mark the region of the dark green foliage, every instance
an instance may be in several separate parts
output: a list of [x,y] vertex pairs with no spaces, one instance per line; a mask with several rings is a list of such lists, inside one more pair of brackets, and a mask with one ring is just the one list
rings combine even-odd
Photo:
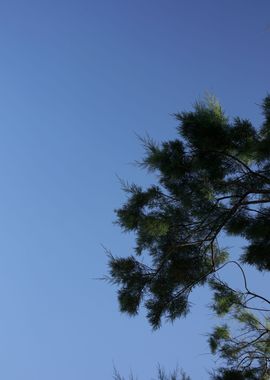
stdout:
[[220,341],[227,340],[230,338],[230,333],[227,325],[223,325],[215,328],[214,331],[210,337],[209,340],[210,347],[212,352],[215,353],[219,345]]
[[213,378],[217,380],[222,379],[234,379],[233,375],[237,379],[255,379],[266,380],[270,378],[269,364],[270,360],[270,332],[267,318],[261,318],[248,310],[250,308],[244,303],[236,302],[230,307],[229,316],[230,321],[239,322],[241,326],[240,333],[233,336],[227,325],[216,326],[209,338],[209,342],[212,353],[217,354],[228,364],[228,368],[220,370],[218,374]]
[[244,371],[234,369],[230,370],[226,369],[221,369],[219,372],[212,377],[212,380],[262,380],[260,376],[259,378],[260,375],[256,375],[255,371],[248,370]]
[[222,316],[226,314],[230,311],[232,307],[238,305],[242,305],[244,301],[243,296],[242,294],[231,289],[226,283],[218,281],[213,278],[209,282],[211,288],[213,289],[214,293],[214,301],[212,307],[218,316]]
[[[261,128],[256,129],[249,120],[236,118],[231,122],[214,99],[210,99],[205,103],[196,103],[193,111],[175,114],[178,123],[178,138],[158,144],[149,139],[144,140],[146,155],[140,164],[142,168],[157,174],[157,183],[145,190],[135,185],[125,186],[128,198],[125,204],[116,211],[117,222],[124,231],[135,233],[136,241],[135,254],[142,257],[140,261],[133,256],[122,258],[110,258],[110,280],[119,286],[119,300],[121,310],[132,315],[136,314],[141,303],[146,307],[148,319],[154,329],[159,327],[163,317],[171,320],[186,315],[190,309],[189,295],[195,287],[209,283],[214,292],[213,310],[220,316],[236,310],[234,317],[241,315],[241,308],[248,308],[251,297],[268,303],[265,298],[254,295],[247,287],[246,279],[243,278],[245,290],[240,292],[231,288],[216,276],[227,260],[227,254],[220,247],[218,240],[221,232],[246,238],[246,246],[239,256],[240,261],[254,266],[261,271],[270,271],[270,95],[263,100],[262,109],[264,120]],[[221,342],[226,342],[222,354],[225,359],[237,357],[230,344],[226,339],[212,339],[211,343],[213,350],[219,350]],[[242,271],[240,264],[234,263]],[[238,318],[238,322],[246,324]]]

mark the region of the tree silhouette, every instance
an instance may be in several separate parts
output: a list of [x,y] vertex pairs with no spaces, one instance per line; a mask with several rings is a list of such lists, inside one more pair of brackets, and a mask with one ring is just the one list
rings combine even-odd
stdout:
[[[179,123],[176,139],[157,144],[149,138],[143,140],[146,154],[139,164],[143,169],[157,174],[157,183],[145,189],[134,184],[122,184],[128,197],[123,206],[116,211],[117,222],[124,231],[135,233],[136,241],[135,254],[127,257],[116,257],[109,255],[110,281],[118,286],[118,298],[121,311],[133,315],[137,314],[142,303],[146,309],[148,320],[154,329],[159,328],[164,318],[170,320],[187,315],[190,310],[189,296],[194,288],[208,284],[213,291],[213,309],[219,317],[228,315],[236,321],[240,330],[227,324],[218,325],[208,339],[212,352],[219,355],[226,365],[214,378],[219,379],[269,379],[270,343],[270,321],[269,316],[270,302],[265,295],[255,293],[250,287],[242,264],[248,264],[263,272],[270,271],[270,95],[262,102],[263,125],[256,129],[249,120],[236,118],[231,123],[217,101],[211,98],[204,102],[196,103],[193,111],[178,113],[174,116]],[[221,233],[245,238],[247,245],[239,254],[239,260],[231,260],[228,252],[222,248]],[[243,290],[234,289],[220,277],[223,268],[229,265],[236,266],[243,281]]]

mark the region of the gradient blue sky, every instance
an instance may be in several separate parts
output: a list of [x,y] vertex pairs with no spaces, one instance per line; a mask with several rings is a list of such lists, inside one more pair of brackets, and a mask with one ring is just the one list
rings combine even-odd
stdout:
[[132,236],[123,235],[112,223],[115,218],[113,210],[125,200],[115,174],[130,181],[145,183],[149,179],[131,163],[142,156],[143,151],[135,135],[147,133],[158,140],[174,137],[176,124],[170,114],[190,107],[206,91],[216,94],[229,115],[247,117],[258,124],[261,119],[258,104],[270,88],[269,78],[270,0],[184,0],[101,0],[87,1],[55,0],[39,1],[1,0],[0,5],[0,306],[0,378],[7,380],[100,380],[112,379],[113,364],[126,376],[132,368],[141,380],[153,378],[158,361],[167,368],[173,368],[178,363],[196,380],[209,378],[206,371],[214,365],[204,336],[214,321],[206,306],[209,300],[207,291],[202,290],[194,295],[194,312],[185,320],[165,325],[160,331],[153,333],[142,315],[133,320],[119,313],[114,288],[93,279],[106,273],[106,258],[101,243],[119,255],[129,254],[133,245]]

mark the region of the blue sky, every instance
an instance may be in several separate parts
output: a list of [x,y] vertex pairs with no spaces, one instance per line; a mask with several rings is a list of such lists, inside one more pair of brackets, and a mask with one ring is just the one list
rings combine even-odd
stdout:
[[228,115],[248,117],[257,124],[261,121],[259,103],[270,88],[269,77],[270,5],[268,0],[253,1],[179,0],[94,0],[36,1],[2,0],[0,5],[0,306],[0,377],[6,380],[68,380],[111,379],[114,364],[126,376],[132,368],[141,380],[148,380],[154,375],[157,362],[169,369],[179,364],[195,379],[208,379],[207,370],[214,366],[205,338],[214,320],[206,306],[209,302],[209,294],[203,289],[195,294],[193,312],[187,319],[163,326],[160,331],[153,333],[142,314],[133,320],[119,313],[114,289],[107,284],[92,279],[106,274],[106,259],[102,244],[118,255],[129,254],[134,245],[132,236],[125,235],[112,223],[115,218],[113,210],[121,205],[124,200],[116,175],[138,183],[146,183],[150,179],[131,163],[144,154],[135,134],[148,134],[158,141],[175,136],[176,123],[170,114],[191,107],[206,91],[216,94]]

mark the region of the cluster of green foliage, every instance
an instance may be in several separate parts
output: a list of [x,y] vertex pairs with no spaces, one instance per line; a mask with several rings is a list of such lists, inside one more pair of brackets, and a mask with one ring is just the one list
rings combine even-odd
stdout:
[[[213,309],[220,318],[228,315],[238,323],[241,333],[237,337],[226,324],[216,328],[209,339],[211,349],[226,363],[226,368],[221,368],[214,379],[270,379],[270,337],[269,316],[270,300],[250,290],[242,264],[250,264],[260,271],[269,272],[270,266],[270,95],[262,102],[263,124],[258,130],[246,119],[236,118],[231,122],[214,99],[210,99],[206,102],[196,103],[193,111],[175,114],[179,123],[177,139],[158,144],[150,139],[144,140],[146,154],[139,166],[157,175],[157,183],[145,189],[133,184],[123,186],[128,196],[124,205],[116,211],[118,224],[125,231],[135,233],[136,239],[135,255],[127,257],[110,257],[110,280],[118,286],[118,297],[121,311],[135,316],[138,312],[140,305],[144,304],[149,322],[154,329],[159,328],[163,319],[173,320],[186,315],[190,310],[190,294],[195,287],[209,285],[213,291]],[[229,260],[229,253],[220,248],[220,233],[238,236],[245,239],[247,244],[237,261]],[[237,266],[243,281],[243,290],[234,289],[220,278],[221,269],[228,264]]]

